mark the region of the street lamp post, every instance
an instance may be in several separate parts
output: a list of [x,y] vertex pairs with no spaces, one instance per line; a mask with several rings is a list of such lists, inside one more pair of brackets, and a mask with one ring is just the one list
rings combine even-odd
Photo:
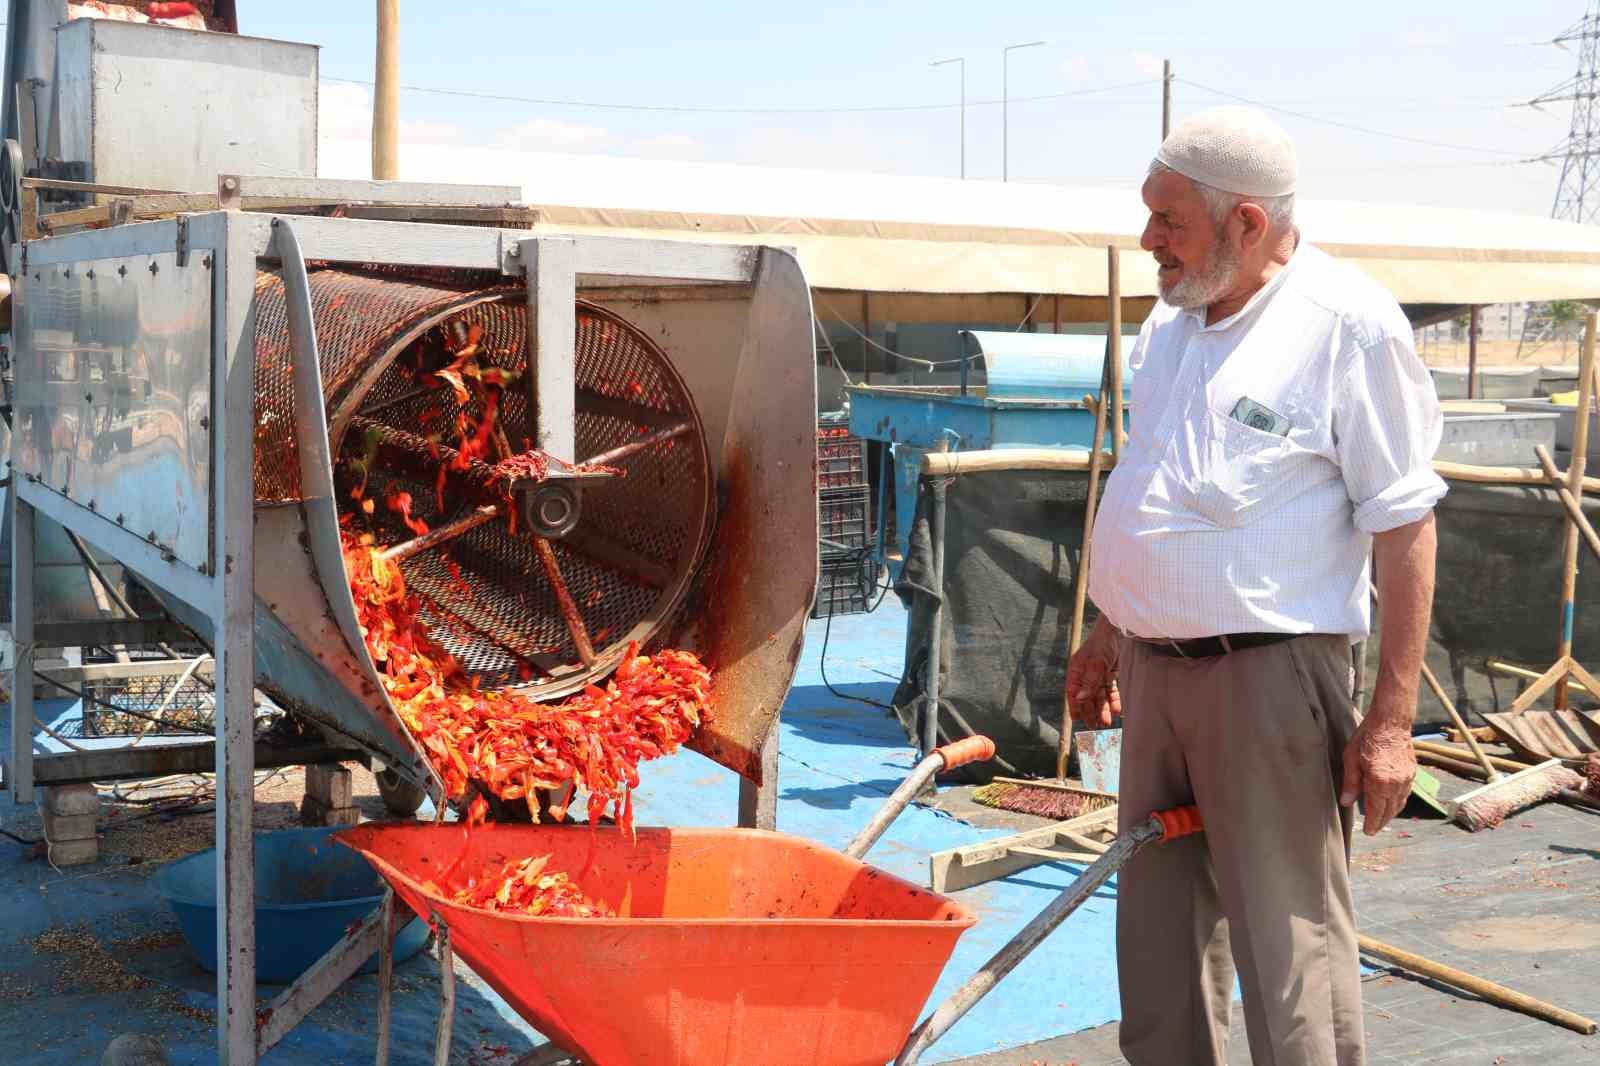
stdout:
[[1002,111],[1003,136],[1002,159],[1003,181],[1009,181],[1008,166],[1008,105],[1009,101],[1008,84],[1008,65],[1009,53],[1014,50],[1045,45],[1047,41],[1040,40],[1003,47],[1003,78]]
[[959,57],[935,62],[930,66],[939,67],[953,63],[960,64],[960,178],[965,179],[965,112],[966,108],[965,95],[965,57]]

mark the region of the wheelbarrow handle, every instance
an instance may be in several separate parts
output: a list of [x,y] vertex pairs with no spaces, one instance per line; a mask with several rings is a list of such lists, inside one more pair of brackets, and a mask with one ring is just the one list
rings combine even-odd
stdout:
[[844,854],[858,860],[864,855],[937,772],[993,758],[996,750],[992,739],[982,735],[973,735],[938,748],[921,760],[870,821],[844,849]]
[[1203,826],[1198,809],[1192,805],[1152,813],[1150,817],[1118,835],[1105,852],[1069,885],[989,960],[964,985],[944,1001],[910,1034],[894,1066],[910,1066],[918,1062],[922,1053],[949,1030],[1073,912],[1119,870],[1136,853],[1151,842],[1169,842],[1201,831]]

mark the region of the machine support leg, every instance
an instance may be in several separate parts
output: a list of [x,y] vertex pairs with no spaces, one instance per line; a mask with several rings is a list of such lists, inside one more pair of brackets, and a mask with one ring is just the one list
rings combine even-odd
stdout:
[[[253,836],[254,768],[254,498],[253,473],[254,377],[254,319],[250,313],[215,323],[223,335],[215,341],[213,375],[218,408],[213,410],[214,478],[212,581],[215,595],[209,612],[214,625],[216,802],[217,996],[219,1059],[220,1066],[256,1066],[257,1046],[254,843]],[[221,281],[228,295],[226,306],[250,307],[255,277],[255,251],[242,245],[229,248]]]
[[455,979],[453,967],[453,953],[450,943],[450,934],[447,926],[435,916],[435,924],[438,947],[440,974],[440,1012],[436,1034],[435,1066],[448,1066],[452,1035],[455,994]]
[[34,718],[34,681],[32,668],[34,635],[34,549],[35,513],[33,508],[20,500],[20,475],[14,473],[7,495],[7,507],[12,536],[11,571],[12,578],[13,662],[11,672],[11,740],[6,777],[12,801],[19,804],[34,802],[32,737]]
[[518,244],[527,282],[528,322],[527,330],[528,364],[534,372],[528,375],[536,428],[535,446],[564,462],[575,463],[575,270],[576,246],[571,238],[531,238]]
[[762,783],[758,786],[741,776],[739,783],[739,827],[777,830],[778,763],[779,725],[775,720],[760,753]]
[[376,1066],[388,1066],[392,1010],[393,986],[393,948],[396,921],[395,916],[396,906],[393,890],[388,888],[385,892],[381,906],[382,919],[382,935],[379,946],[377,1039]]

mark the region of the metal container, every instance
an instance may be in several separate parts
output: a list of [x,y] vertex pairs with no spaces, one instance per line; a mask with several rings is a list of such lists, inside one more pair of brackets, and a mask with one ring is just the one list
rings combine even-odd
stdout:
[[[1558,417],[1555,413],[1517,410],[1495,413],[1446,414],[1441,442],[1434,459],[1483,466],[1531,466],[1535,464],[1534,447],[1541,444],[1548,448],[1556,447]],[[1508,406],[1517,401],[1504,401],[1501,406]]]
[[[1510,399],[1503,402],[1508,411],[1543,413],[1555,417],[1555,448],[1570,454],[1573,442],[1576,407],[1556,404],[1547,398],[1535,399]],[[1592,469],[1600,470],[1600,414],[1591,411],[1587,462]],[[1531,458],[1531,444],[1528,453],[1513,465],[1526,466],[1537,465]]]
[[62,161],[88,163],[88,180],[172,192],[215,192],[219,174],[266,174],[285,177],[317,176],[318,47],[311,45],[108,20],[82,18],[65,23],[56,32],[56,96]]

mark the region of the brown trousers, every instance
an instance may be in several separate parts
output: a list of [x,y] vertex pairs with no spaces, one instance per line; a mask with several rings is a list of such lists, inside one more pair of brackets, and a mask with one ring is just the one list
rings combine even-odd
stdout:
[[1195,802],[1205,823],[1205,833],[1144,849],[1119,874],[1117,938],[1122,1008],[1121,1048],[1131,1066],[1226,1066],[1235,966],[1241,986],[1252,1062],[1257,1066],[1362,1066],[1365,1056],[1356,932],[1348,868],[1353,811],[1338,805],[1344,748],[1359,720],[1351,697],[1351,647],[1342,636],[1314,635],[1212,658],[1185,659],[1155,654],[1147,644],[1125,639],[1118,664],[1124,712],[1119,805],[1123,829],[1155,810]]

